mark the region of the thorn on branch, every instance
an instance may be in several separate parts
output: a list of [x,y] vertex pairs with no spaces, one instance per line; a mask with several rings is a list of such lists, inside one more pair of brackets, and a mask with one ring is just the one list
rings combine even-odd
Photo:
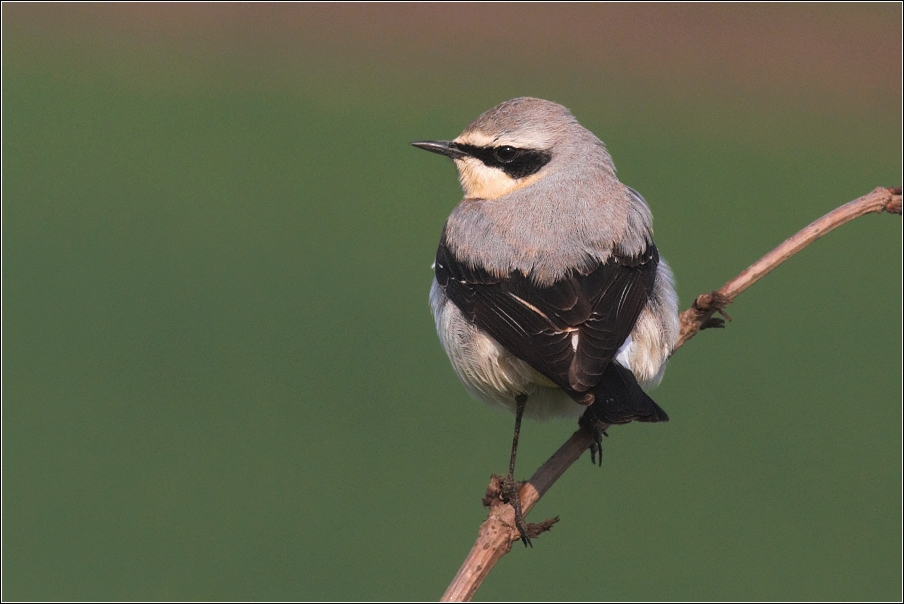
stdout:
[[502,477],[495,474],[492,474],[485,495],[482,501],[483,506],[489,508],[502,503]]
[[550,530],[560,519],[557,515],[555,518],[547,519],[539,523],[527,523],[527,536],[531,539],[537,538],[541,534]]

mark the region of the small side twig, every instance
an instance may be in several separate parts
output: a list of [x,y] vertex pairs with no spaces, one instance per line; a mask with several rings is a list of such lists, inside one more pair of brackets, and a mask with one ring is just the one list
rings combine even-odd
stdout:
[[[886,212],[900,215],[902,211],[902,191],[900,187],[890,189],[879,187],[868,194],[844,205],[815,221],[784,242],[719,289],[697,297],[691,308],[680,314],[680,337],[672,353],[702,329],[725,326],[723,320],[714,316],[717,312],[730,319],[723,309],[739,295],[757,281],[812,242],[845,223],[865,214]],[[497,561],[510,551],[513,543],[520,538],[514,522],[514,509],[499,499],[499,479],[495,475],[491,480],[484,503],[489,507],[488,517],[481,525],[477,541],[443,596],[442,601],[470,601]],[[578,430],[548,459],[520,489],[521,504],[525,517],[539,500],[591,444],[589,432]],[[528,529],[539,534],[549,530],[558,518],[535,524],[528,523]]]

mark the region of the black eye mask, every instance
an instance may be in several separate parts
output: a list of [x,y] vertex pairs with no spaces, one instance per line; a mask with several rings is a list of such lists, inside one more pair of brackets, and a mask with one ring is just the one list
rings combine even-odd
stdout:
[[517,148],[506,145],[495,147],[479,147],[474,145],[454,143],[455,147],[471,156],[476,158],[489,167],[499,168],[512,178],[517,179],[523,178],[536,173],[551,160],[551,154],[543,150]]

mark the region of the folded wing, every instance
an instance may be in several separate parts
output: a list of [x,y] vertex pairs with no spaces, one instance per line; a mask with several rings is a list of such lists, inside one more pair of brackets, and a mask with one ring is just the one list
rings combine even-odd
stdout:
[[606,416],[611,424],[635,420],[658,421],[650,404],[661,411],[642,391],[629,371],[614,364],[615,355],[630,334],[653,289],[659,257],[655,246],[651,241],[644,252],[634,257],[613,255],[605,262],[597,262],[587,270],[571,272],[551,285],[539,286],[528,276],[516,270],[504,276],[497,276],[461,260],[449,249],[444,232],[437,253],[435,267],[437,281],[465,316],[509,351],[548,378],[580,404],[591,405],[601,396],[610,402],[600,400],[594,411],[599,415]]

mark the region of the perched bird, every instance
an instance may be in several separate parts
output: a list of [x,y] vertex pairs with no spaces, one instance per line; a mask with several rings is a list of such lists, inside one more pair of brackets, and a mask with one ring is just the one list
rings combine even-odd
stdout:
[[581,416],[580,424],[593,432],[592,462],[599,451],[600,434],[611,424],[668,421],[668,416],[643,390],[659,383],[679,331],[677,300],[672,275],[652,240],[652,213],[641,195],[617,179],[614,164],[603,143],[560,104],[525,96],[505,102],[482,114],[453,141],[417,141],[412,145],[453,159],[465,195],[443,227],[435,261],[430,300],[440,340],[459,378],[472,395],[492,406],[503,406],[515,412],[516,421],[508,475],[503,482],[503,500],[513,505],[522,542],[530,545],[514,479],[514,467],[522,416],[541,419],[558,416]]

